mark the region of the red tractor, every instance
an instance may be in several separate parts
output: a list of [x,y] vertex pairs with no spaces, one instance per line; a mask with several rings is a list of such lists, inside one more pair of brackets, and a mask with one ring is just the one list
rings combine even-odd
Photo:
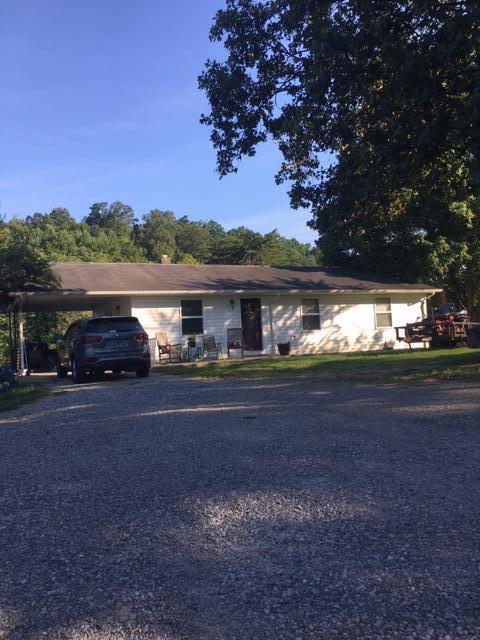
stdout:
[[452,304],[448,303],[442,305],[433,311],[432,315],[414,323],[409,323],[402,327],[395,327],[397,340],[406,342],[411,349],[412,343],[423,343],[425,347],[454,347],[463,342],[467,342],[467,336],[472,325],[468,313],[463,309],[456,312]]

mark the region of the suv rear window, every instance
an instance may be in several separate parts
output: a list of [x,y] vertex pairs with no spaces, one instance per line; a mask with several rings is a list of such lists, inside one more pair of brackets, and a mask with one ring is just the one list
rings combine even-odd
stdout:
[[133,317],[114,317],[112,318],[98,318],[89,320],[86,326],[86,333],[92,334],[93,333],[102,334],[117,331],[142,331],[142,328],[137,318]]

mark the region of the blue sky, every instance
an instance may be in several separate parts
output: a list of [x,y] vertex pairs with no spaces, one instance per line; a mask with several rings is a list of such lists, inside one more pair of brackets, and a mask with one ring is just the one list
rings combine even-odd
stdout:
[[242,162],[238,173],[220,180],[215,173],[215,155],[209,141],[209,130],[198,122],[201,112],[209,109],[204,96],[197,90],[197,78],[207,57],[220,54],[219,46],[208,41],[208,30],[216,10],[224,5],[221,0],[84,0],[0,0],[0,73],[2,92],[0,103],[0,135],[2,143],[0,162],[0,213],[23,216],[65,205],[77,219],[85,216],[92,202],[120,200],[132,206],[139,217],[153,208],[167,209],[194,219],[216,219],[228,228],[244,224],[263,233],[277,227],[282,234],[313,242],[315,234],[305,226],[309,214],[290,210],[286,186],[277,187],[273,179],[281,158],[273,143],[262,146],[255,157]]

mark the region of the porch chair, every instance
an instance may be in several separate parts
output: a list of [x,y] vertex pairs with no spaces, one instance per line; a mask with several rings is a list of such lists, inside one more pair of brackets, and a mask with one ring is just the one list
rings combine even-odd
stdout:
[[216,343],[215,337],[212,335],[207,335],[203,337],[203,354],[205,359],[214,359],[223,358],[223,354],[222,347],[220,343]]
[[228,328],[227,331],[227,350],[228,358],[230,358],[230,350],[240,350],[242,359],[244,357],[243,334],[242,328]]
[[168,338],[168,334],[165,332],[156,332],[156,337],[159,356],[159,363],[161,364],[166,361],[169,363],[181,361],[182,345],[178,343],[179,344],[171,344]]

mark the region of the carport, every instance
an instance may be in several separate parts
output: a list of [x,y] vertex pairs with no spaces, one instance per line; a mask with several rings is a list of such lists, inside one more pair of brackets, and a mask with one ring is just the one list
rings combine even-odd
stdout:
[[81,311],[91,312],[92,314],[115,315],[130,315],[130,295],[92,294],[85,290],[58,290],[44,291],[36,290],[10,293],[7,308],[9,335],[9,343],[10,363],[13,370],[20,375],[25,375],[29,369],[25,340],[25,326],[30,313]]

